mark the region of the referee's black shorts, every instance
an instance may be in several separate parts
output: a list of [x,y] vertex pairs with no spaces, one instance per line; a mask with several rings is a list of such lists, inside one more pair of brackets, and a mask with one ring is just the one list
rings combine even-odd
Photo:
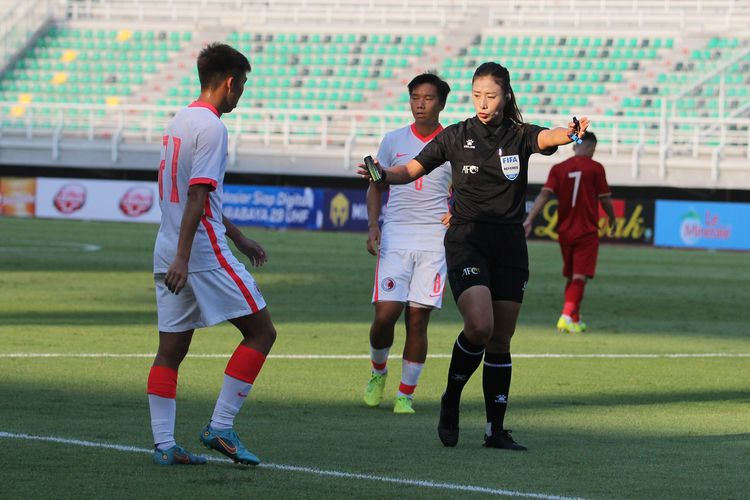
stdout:
[[449,280],[454,298],[456,302],[464,290],[476,285],[486,286],[491,290],[492,301],[503,300],[521,303],[529,276],[526,240],[522,224],[491,224],[474,222],[465,224],[453,225],[447,230],[444,240]]

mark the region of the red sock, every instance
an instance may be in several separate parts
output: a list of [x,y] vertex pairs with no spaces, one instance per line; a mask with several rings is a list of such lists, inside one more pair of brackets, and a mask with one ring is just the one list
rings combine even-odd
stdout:
[[565,293],[565,301],[562,314],[570,316],[575,321],[579,321],[579,312],[580,304],[582,300],[585,286],[585,280],[576,279],[571,281],[569,285],[566,286]]
[[240,344],[235,350],[226,367],[225,374],[242,381],[253,384],[264,363],[266,356],[260,352],[244,345]]
[[170,368],[163,366],[152,366],[149,373],[147,385],[147,393],[165,398],[176,399],[176,392],[178,372]]

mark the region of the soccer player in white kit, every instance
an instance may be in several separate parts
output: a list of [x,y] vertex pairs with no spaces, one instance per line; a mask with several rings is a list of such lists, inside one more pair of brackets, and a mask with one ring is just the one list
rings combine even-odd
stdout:
[[174,434],[178,367],[188,351],[195,328],[206,327],[228,320],[238,328],[243,338],[227,364],[223,384],[210,421],[200,433],[200,441],[207,447],[220,452],[239,463],[258,465],[259,459],[244,446],[233,429],[234,420],[250,390],[276,338],[276,333],[264,300],[252,276],[234,256],[227,245],[226,236],[258,267],[266,262],[266,253],[258,243],[245,237],[222,213],[223,181],[227,164],[227,130],[220,118],[222,113],[229,113],[236,107],[251,68],[246,57],[228,45],[215,43],[203,49],[196,60],[202,92],[196,101],[177,112],[165,130],[158,176],[160,206],[162,217],[154,252],[154,268],[159,334],[159,347],[148,377],[147,389],[155,448],[153,459],[155,463],[165,465],[206,463],[206,458],[188,452],[175,442]]
[[[381,209],[382,185],[370,183],[367,195],[369,233],[367,247],[370,253],[378,256],[376,267],[372,301],[375,306],[375,317],[370,329],[371,377],[363,393],[366,406],[377,407],[382,400],[388,370],[387,365],[388,355],[394,339],[394,326],[405,309],[406,337],[402,358],[402,376],[394,404],[394,414],[413,414],[412,398],[426,360],[427,348],[427,327],[431,310],[441,307],[446,275],[446,266],[443,242],[449,208],[451,177],[450,166],[446,164],[409,185],[390,186],[382,230],[378,225]],[[444,108],[451,87],[435,74],[420,74],[407,84],[414,123],[386,134],[381,142],[377,155],[378,162],[384,169],[405,164],[416,156],[429,141],[442,131],[438,116]]]

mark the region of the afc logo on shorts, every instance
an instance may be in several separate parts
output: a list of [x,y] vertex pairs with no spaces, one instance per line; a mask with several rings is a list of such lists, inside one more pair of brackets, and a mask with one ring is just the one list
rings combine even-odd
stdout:
[[480,273],[480,269],[476,267],[467,267],[463,269],[462,273],[462,277],[466,277],[474,275],[479,275]]
[[392,278],[388,277],[386,277],[381,281],[380,286],[383,291],[387,292],[392,291],[395,287],[395,282]]

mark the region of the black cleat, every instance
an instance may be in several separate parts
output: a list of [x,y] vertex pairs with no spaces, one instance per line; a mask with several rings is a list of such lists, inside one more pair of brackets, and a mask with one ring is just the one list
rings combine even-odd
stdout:
[[445,394],[441,399],[440,414],[439,423],[437,429],[439,438],[444,446],[449,447],[454,447],[457,445],[459,436],[459,412],[458,408],[451,408],[446,406],[444,402]]
[[484,437],[484,447],[506,449],[514,451],[527,451],[526,447],[519,444],[512,439],[511,431],[509,430],[502,430],[495,432],[490,436],[486,435]]

